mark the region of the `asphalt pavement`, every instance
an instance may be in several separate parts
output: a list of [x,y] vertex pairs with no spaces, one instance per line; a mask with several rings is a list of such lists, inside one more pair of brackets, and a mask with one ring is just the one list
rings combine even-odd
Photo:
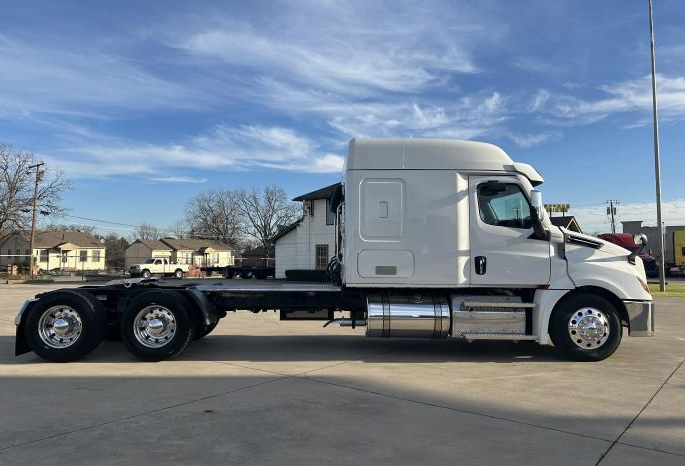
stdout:
[[613,357],[598,363],[569,362],[558,357],[552,348],[526,343],[443,340],[385,340],[364,338],[364,329],[322,327],[320,322],[280,322],[276,314],[235,313],[222,320],[212,335],[194,343],[176,360],[146,364],[131,357],[120,342],[104,342],[84,360],[66,364],[45,363],[32,353],[14,358],[14,315],[26,297],[64,284],[47,285],[0,285],[0,465],[130,465],[134,464],[347,465],[351,464],[434,465],[685,465],[685,300],[678,298],[657,299],[657,335],[652,338],[627,338]]

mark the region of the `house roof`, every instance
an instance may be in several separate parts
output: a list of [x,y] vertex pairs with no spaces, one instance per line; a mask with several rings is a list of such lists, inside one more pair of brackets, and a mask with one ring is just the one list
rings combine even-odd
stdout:
[[[36,233],[34,241],[34,247],[38,249],[47,249],[56,248],[61,245],[67,243],[71,244],[80,248],[104,248],[104,246],[98,238],[91,234],[84,232],[56,231],[40,231]],[[27,241],[29,241],[29,237],[26,233],[15,232]],[[3,238],[2,241],[3,242],[13,235],[11,234]]]
[[193,239],[185,239],[163,238],[160,241],[169,247],[175,250],[198,251],[205,250],[210,248],[216,251],[228,251],[232,250],[231,246],[222,242],[213,240]]
[[562,217],[549,217],[552,224],[559,227],[563,227],[569,230],[578,232],[579,233],[583,233],[577,221],[574,216],[564,216]]
[[335,191],[337,189],[341,186],[341,183],[335,183],[335,184],[304,194],[292,199],[294,201],[299,201],[321,199],[329,199]]
[[269,245],[266,247],[260,246],[247,250],[242,253],[242,258],[249,257],[273,257],[274,253],[274,249],[273,245]]
[[172,249],[166,244],[159,240],[151,240],[137,239],[134,243],[138,242],[146,246],[152,250],[172,251]]
[[274,243],[281,238],[297,228],[297,226],[301,223],[302,219],[302,218],[294,222],[289,225],[283,227],[279,227],[280,229],[278,233],[273,236],[270,240],[271,243]]

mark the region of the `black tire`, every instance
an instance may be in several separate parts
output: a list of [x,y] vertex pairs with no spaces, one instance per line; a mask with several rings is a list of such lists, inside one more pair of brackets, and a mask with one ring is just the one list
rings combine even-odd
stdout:
[[[578,293],[565,298],[554,309],[550,322],[550,336],[555,347],[559,351],[566,357],[576,361],[601,361],[612,355],[619,346],[622,336],[622,327],[619,313],[615,306],[608,300],[600,295],[589,293]],[[570,325],[585,317],[589,318],[600,319],[606,323],[609,331],[592,339],[584,339],[580,333],[570,334],[578,331],[571,329]]]
[[[121,333],[122,339],[128,350],[139,359],[146,361],[162,361],[173,357],[182,352],[193,339],[196,325],[189,313],[191,305],[187,299],[181,293],[169,290],[163,291],[152,291],[144,292],[133,300],[124,313],[121,320]],[[169,315],[169,321],[175,326],[175,330],[160,341],[153,337],[147,338],[148,344],[141,343],[146,339],[140,335],[140,326],[137,334],[134,324],[138,318],[138,314],[147,308],[154,309],[163,309],[164,314]],[[147,345],[160,345],[155,347],[151,347]]]
[[148,269],[144,269],[141,273],[141,277],[144,278],[150,278],[151,276],[151,274],[149,270]]
[[180,269],[176,269],[174,273],[174,277],[177,279],[182,279],[183,277],[183,271]]
[[196,327],[195,331],[194,340],[198,340],[208,335],[215,329],[219,322],[215,322],[215,323],[207,325],[200,325]]
[[[103,339],[107,325],[107,313],[105,309],[93,296],[69,290],[62,290],[44,295],[30,311],[26,319],[25,330],[25,336],[32,350],[43,359],[54,362],[68,362],[78,360],[95,349]],[[72,337],[74,341],[70,341],[69,333],[65,336],[64,341],[54,333],[49,337],[51,325],[47,325],[52,316],[64,312],[67,307],[71,316],[75,313],[80,321],[81,331]],[[72,319],[69,325],[68,332],[75,328]],[[54,347],[63,344],[69,345],[64,347]],[[45,331],[41,332],[40,327],[44,327]]]

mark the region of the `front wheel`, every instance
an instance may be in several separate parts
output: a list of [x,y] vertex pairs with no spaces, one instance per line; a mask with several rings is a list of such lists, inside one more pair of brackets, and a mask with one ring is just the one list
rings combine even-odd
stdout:
[[183,277],[183,271],[180,269],[176,269],[174,273],[174,277],[177,279],[182,279]]
[[181,353],[193,339],[195,330],[195,324],[188,313],[191,306],[187,299],[180,293],[168,291],[148,291],[135,298],[127,308],[121,320],[121,334],[123,342],[131,353],[138,358],[145,361],[159,361],[171,358]]
[[562,301],[553,312],[550,324],[550,336],[555,347],[568,358],[578,361],[600,361],[612,355],[619,346],[622,336],[622,327],[619,313],[615,306],[607,299],[598,295],[587,293],[573,295]]
[[146,270],[143,270],[141,274],[142,278],[146,278],[146,279],[151,277],[151,274],[149,270],[145,269]]

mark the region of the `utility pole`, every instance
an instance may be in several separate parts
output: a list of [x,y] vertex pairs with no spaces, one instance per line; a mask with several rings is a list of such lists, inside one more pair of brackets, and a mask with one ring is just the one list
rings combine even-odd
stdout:
[[651,76],[653,108],[653,127],[654,149],[655,171],[656,197],[657,221],[657,225],[659,229],[659,252],[660,260],[659,265],[660,287],[660,291],[665,291],[665,268],[664,245],[664,229],[662,219],[661,190],[660,169],[659,142],[656,83],[655,48],[653,18],[652,0],[648,0],[651,54]]
[[30,251],[29,260],[30,278],[33,279],[35,274],[34,253],[35,232],[36,216],[38,192],[38,188],[41,172],[39,168],[45,164],[41,162],[34,165],[28,167],[28,170],[35,169],[35,181],[33,202],[32,217],[31,233],[30,238]]
[[607,215],[610,216],[611,225],[611,229],[612,235],[616,233],[615,221],[615,217],[617,213],[616,205],[618,205],[620,201],[616,200],[610,200],[605,203],[609,204],[608,208],[607,206]]

